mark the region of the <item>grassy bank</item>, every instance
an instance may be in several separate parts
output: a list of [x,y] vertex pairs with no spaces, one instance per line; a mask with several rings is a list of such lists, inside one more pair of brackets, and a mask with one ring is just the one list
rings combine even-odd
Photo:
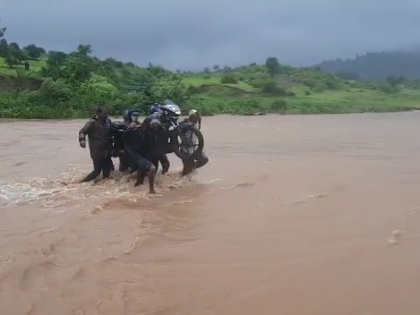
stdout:
[[112,59],[100,60],[91,56],[87,46],[80,46],[75,52],[61,56],[58,63],[56,53],[46,53],[37,58],[29,60],[30,70],[24,71],[23,62],[15,65],[8,65],[4,57],[0,58],[0,118],[48,119],[71,118],[85,118],[92,114],[93,105],[98,104],[106,105],[112,115],[120,115],[124,109],[135,107],[144,111],[152,101],[141,92],[146,89],[151,89],[159,100],[171,99],[180,105],[185,114],[190,108],[196,108],[204,115],[228,114],[237,115],[255,115],[268,113],[289,114],[333,114],[375,112],[390,112],[420,109],[420,87],[417,81],[399,80],[397,85],[384,81],[357,81],[345,80],[317,69],[292,67],[278,64],[270,68],[270,64],[262,65],[253,64],[236,68],[220,68],[215,65],[213,70],[206,69],[200,72],[173,72],[158,66],[139,67],[129,63],[123,63]]
[[239,82],[235,84],[221,84],[219,78],[215,77],[206,80],[195,77],[189,77],[184,81],[188,84],[194,86],[197,90],[196,97],[198,101],[196,106],[204,113],[213,114],[233,114],[240,115],[264,113],[295,114],[334,114],[376,112],[390,112],[411,110],[420,108],[420,90],[408,87],[401,87],[394,93],[388,93],[378,88],[367,88],[358,83],[345,84],[333,90],[325,89],[319,90],[301,84],[297,84],[287,77],[277,78],[278,86],[288,86],[288,88],[281,91],[277,94],[262,93],[260,88],[254,88],[245,82]]
[[[386,97],[370,91],[347,91],[349,92],[326,93],[318,95],[277,98],[259,96],[242,98],[238,97],[226,97],[206,95],[191,99],[182,106],[184,115],[192,108],[196,108],[205,116],[221,114],[242,115],[257,115],[273,113],[293,115],[306,114],[339,114],[373,112],[394,112],[420,109],[420,93],[416,95],[408,91],[393,97]],[[111,103],[106,101],[100,102],[89,102],[85,103],[79,100],[79,104],[65,105],[38,104],[33,103],[25,97],[21,97],[11,100],[0,95],[0,118],[45,119],[76,118],[85,118],[92,114],[94,106],[89,104],[105,104],[112,114],[118,116],[126,109],[135,108],[143,109],[147,107],[132,100],[125,102],[119,99]]]

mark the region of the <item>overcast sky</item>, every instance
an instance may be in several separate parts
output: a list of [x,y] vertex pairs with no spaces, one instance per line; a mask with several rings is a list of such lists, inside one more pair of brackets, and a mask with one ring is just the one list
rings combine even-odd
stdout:
[[8,27],[6,38],[24,45],[35,43],[49,50],[71,51],[80,43],[92,44],[95,55],[102,58],[109,57],[144,65],[150,62],[174,69],[199,69],[217,64],[232,66],[264,61],[267,56],[276,56],[280,62],[297,66],[314,64],[325,59],[340,57],[344,58],[368,51],[387,50],[416,46],[420,44],[420,20],[418,16],[420,9],[420,0],[250,0],[0,0],[0,15],[3,25]]

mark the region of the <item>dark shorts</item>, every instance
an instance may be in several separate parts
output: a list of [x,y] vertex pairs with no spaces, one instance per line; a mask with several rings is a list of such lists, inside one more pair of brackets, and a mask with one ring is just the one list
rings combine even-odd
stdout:
[[201,152],[201,153],[195,156],[190,156],[182,160],[183,161],[184,169],[184,173],[188,171],[189,172],[193,169],[195,168],[196,169],[200,168],[207,164],[209,162],[209,158],[203,153],[205,152]]
[[162,174],[163,174],[167,173],[170,167],[170,162],[165,153],[164,155],[163,155],[159,157],[155,157],[150,159],[156,169],[156,172],[159,168],[159,161],[162,166]]
[[138,154],[134,154],[131,158],[131,161],[137,166],[137,170],[139,170],[145,172],[149,172],[153,164],[152,162]]

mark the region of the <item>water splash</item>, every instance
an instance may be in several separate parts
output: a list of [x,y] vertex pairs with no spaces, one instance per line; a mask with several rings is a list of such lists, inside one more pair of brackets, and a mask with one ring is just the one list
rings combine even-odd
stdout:
[[0,201],[6,202],[10,204],[21,201],[27,201],[38,200],[42,197],[52,195],[57,192],[57,188],[46,188],[37,185],[32,182],[8,182],[3,179],[0,183]]
[[[81,203],[85,200],[101,197],[109,200],[114,198],[130,200],[147,200],[153,196],[148,196],[147,183],[141,187],[134,187],[135,175],[133,174],[121,173],[117,171],[112,174],[112,178],[105,180],[98,179],[90,183],[80,183],[80,181],[87,172],[77,165],[72,165],[63,171],[56,179],[42,178],[18,179],[8,179],[0,180],[0,204],[4,204],[9,207],[17,204],[26,203],[39,202],[44,209],[55,209],[70,202],[77,203]],[[181,188],[199,185],[208,185],[221,180],[220,178],[203,180],[194,174],[184,177],[180,177],[180,170],[174,170],[164,175],[158,174],[155,181],[156,188],[160,194]]]

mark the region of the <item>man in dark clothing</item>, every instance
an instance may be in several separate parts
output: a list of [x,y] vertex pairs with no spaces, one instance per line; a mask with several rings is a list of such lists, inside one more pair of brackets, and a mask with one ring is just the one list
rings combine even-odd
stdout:
[[82,148],[86,148],[86,136],[88,137],[90,153],[94,166],[94,170],[83,179],[82,182],[88,182],[95,179],[102,172],[104,178],[109,178],[113,166],[111,158],[112,144],[110,136],[110,132],[111,122],[105,109],[99,106],[96,111],[96,115],[85,124],[83,128],[79,132],[79,143]]
[[[191,173],[195,169],[197,169],[207,164],[210,159],[202,152],[195,156],[190,157],[183,159],[183,163],[184,167],[183,168],[182,175],[187,175]],[[189,117],[181,123],[191,123],[200,130],[201,128],[201,116],[197,110],[193,109],[189,111]],[[196,141],[194,133],[190,132],[187,136],[192,145],[194,145]],[[186,148],[188,152],[189,148]]]
[[[134,109],[130,109],[132,110],[126,110],[123,115],[124,123],[126,131],[128,129],[132,130],[131,129],[135,126],[141,127],[140,126],[139,118],[140,114],[139,111]],[[125,149],[125,134],[124,137],[123,141],[124,145],[124,151],[122,157],[119,159],[123,159],[126,169],[126,170],[130,169],[130,172],[133,173],[137,171],[137,164],[134,160],[130,159],[130,154],[127,153]]]
[[155,166],[157,171],[158,169],[159,161],[162,166],[162,175],[168,172],[170,167],[170,163],[168,158],[166,154],[167,150],[167,142],[168,142],[166,130],[160,129],[160,123],[157,119],[153,119],[151,124],[147,130],[145,130],[148,139],[150,148],[149,154],[149,158]]
[[151,147],[151,143],[148,142],[144,131],[141,125],[133,122],[128,126],[128,128],[124,135],[124,149],[131,164],[135,166],[137,171],[137,178],[135,186],[143,185],[145,176],[147,175],[149,183],[149,192],[154,195],[156,192],[154,188],[154,181],[156,173],[156,168],[153,164],[148,158]]
[[118,157],[119,159],[119,171],[122,172],[127,170],[128,169],[128,165],[127,165],[124,153],[123,140],[123,134],[127,127],[125,123],[121,122],[115,122],[117,123],[112,123],[111,128],[111,136],[113,145],[112,156],[113,157]]
[[[159,105],[153,105],[149,110],[149,115],[144,120],[142,124],[148,136],[153,142],[153,147],[150,153],[150,159],[155,166],[157,171],[159,163],[160,161],[162,168],[162,175],[168,172],[170,167],[170,163],[166,153],[167,134],[166,131],[160,130],[155,127],[159,127],[160,121],[160,116],[162,112]],[[154,127],[151,126],[153,123]]]

